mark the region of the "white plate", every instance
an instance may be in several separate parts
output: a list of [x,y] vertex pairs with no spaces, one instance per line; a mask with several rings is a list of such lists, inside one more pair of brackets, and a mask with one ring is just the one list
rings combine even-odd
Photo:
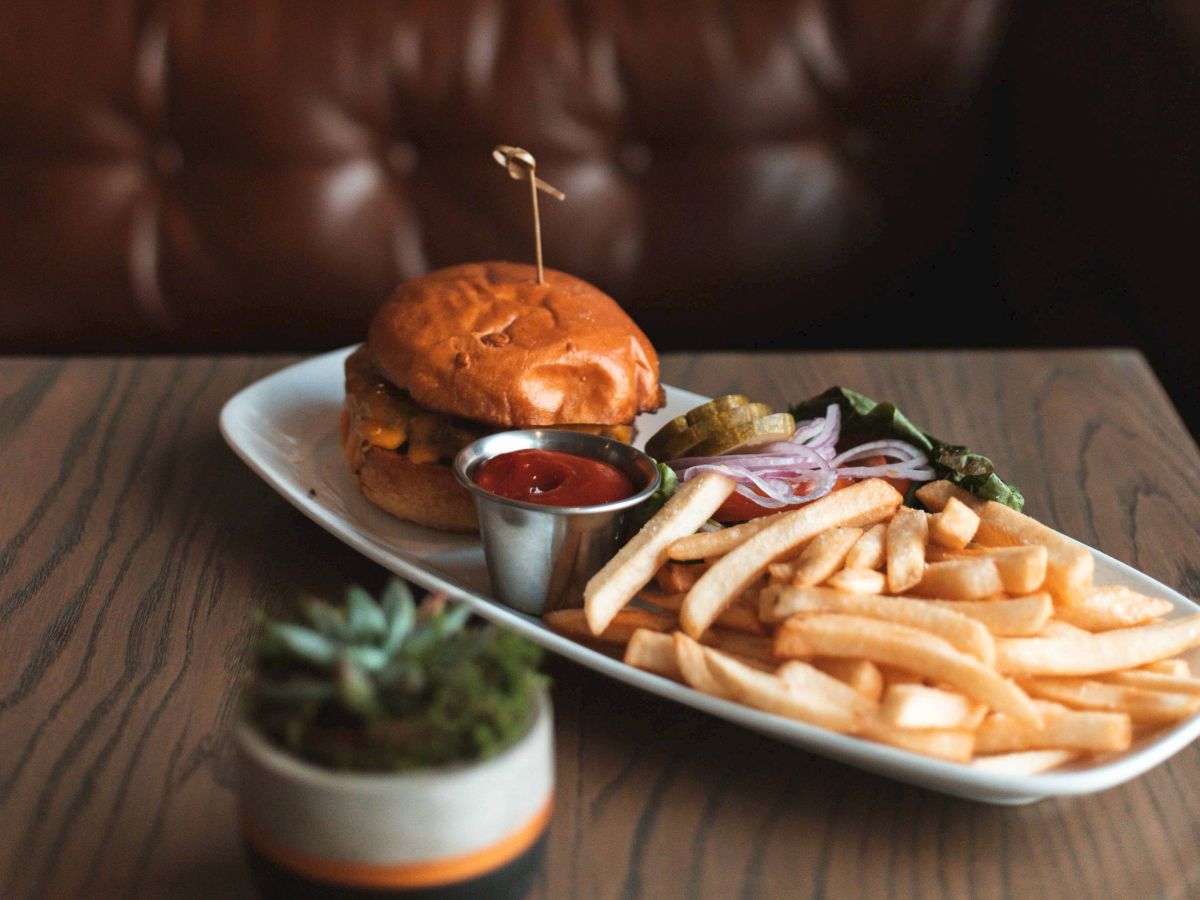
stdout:
[[[1200,735],[1200,714],[1136,743],[1128,752],[1033,776],[996,775],[833,732],[706,695],[662,677],[640,671],[552,632],[538,620],[493,602],[480,543],[476,537],[446,534],[398,521],[362,498],[340,448],[337,422],[343,397],[343,362],[353,346],[296,363],[245,388],[227,402],[220,415],[220,429],[232,449],[275,490],[323,528],[395,574],[430,589],[440,589],[468,604],[478,615],[517,631],[545,648],[633,686],[704,711],[820,755],[919,786],[980,801],[1005,804],[1025,803],[1050,796],[1088,794],[1110,788],[1140,775],[1177,752]],[[1200,610],[1182,594],[1095,550],[1097,583],[1123,583],[1141,591],[1171,598],[1180,612]],[[669,386],[665,408],[636,422],[643,440],[667,420],[708,398]]]

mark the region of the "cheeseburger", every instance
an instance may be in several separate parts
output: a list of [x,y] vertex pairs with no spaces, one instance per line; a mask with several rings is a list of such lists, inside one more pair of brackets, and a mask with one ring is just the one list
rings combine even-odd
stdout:
[[487,261],[446,268],[402,284],[383,304],[370,324],[366,342],[349,356],[345,365],[345,401],[341,418],[342,444],[363,493],[372,502],[400,518],[444,530],[469,531],[478,528],[471,496],[455,479],[450,465],[459,449],[493,431],[538,427],[579,430],[631,442],[635,416],[663,405],[657,354],[645,335],[612,298],[578,278],[547,268],[539,285],[534,266]]

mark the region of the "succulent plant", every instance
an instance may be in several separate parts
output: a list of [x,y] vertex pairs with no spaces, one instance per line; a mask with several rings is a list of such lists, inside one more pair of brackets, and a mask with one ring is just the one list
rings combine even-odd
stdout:
[[538,687],[546,681],[538,671],[541,649],[516,634],[471,619],[469,607],[447,601],[443,595],[428,595],[418,606],[407,583],[393,578],[377,600],[360,586],[350,586],[340,607],[318,598],[303,599],[294,617],[276,620],[260,614],[262,629],[254,649],[254,670],[244,695],[246,716],[273,742],[300,757],[326,767],[362,771],[396,771],[485,758],[509,746],[529,728],[536,710]]

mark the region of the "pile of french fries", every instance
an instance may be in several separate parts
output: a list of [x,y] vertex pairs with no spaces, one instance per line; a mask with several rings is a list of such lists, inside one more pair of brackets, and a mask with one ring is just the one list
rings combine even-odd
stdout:
[[904,505],[902,495],[883,479],[863,480],[798,508],[715,531],[703,527],[734,489],[732,480],[713,472],[690,479],[585,587],[584,607],[547,613],[545,622],[558,632],[621,655],[627,664],[685,683],[698,691],[835,731],[997,773],[1034,774],[1086,757],[1125,751],[1144,731],[1168,726],[1200,710],[1200,682],[1180,655],[1200,643],[1200,614],[1172,618],[1173,603],[1120,586],[1093,584],[1094,558],[1089,550],[1025,514],[978,498],[947,481],[928,482],[915,492],[925,510]]

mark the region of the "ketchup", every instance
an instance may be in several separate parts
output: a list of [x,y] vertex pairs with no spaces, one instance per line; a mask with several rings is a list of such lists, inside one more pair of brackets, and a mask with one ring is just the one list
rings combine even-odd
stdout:
[[632,496],[635,492],[634,485],[624,473],[609,463],[557,451],[524,449],[498,455],[483,462],[475,475],[475,482],[485,489],[502,497],[531,503],[554,506],[592,506],[616,501]]

